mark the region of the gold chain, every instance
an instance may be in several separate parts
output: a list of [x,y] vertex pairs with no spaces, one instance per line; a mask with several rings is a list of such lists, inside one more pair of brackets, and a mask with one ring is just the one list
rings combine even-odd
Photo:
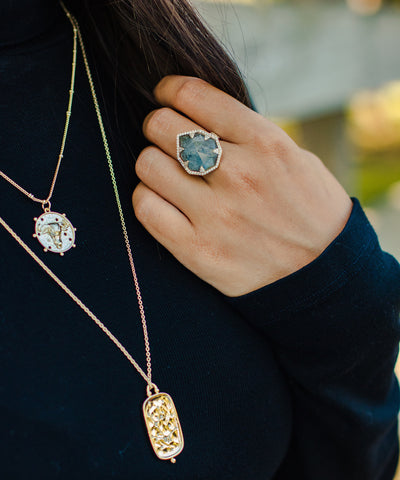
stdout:
[[147,392],[150,397],[152,388],[157,394],[158,388],[152,381],[151,358],[150,347],[143,303],[133,259],[132,251],[129,240],[119,194],[111,156],[99,107],[82,37],[78,23],[76,19],[66,8],[62,1],[60,3],[72,25],[74,30],[74,41],[78,37],[87,74],[105,150],[121,224],[125,244],[133,277],[139,308],[143,330],[146,356],[147,372],[147,376],[144,372],[125,348],[119,341],[96,316],[57,276],[23,241],[0,216],[0,223],[24,249],[41,267],[70,297],[96,324],[120,350],[148,384]]
[[69,124],[72,108],[75,81],[76,67],[77,45],[77,27],[73,24],[73,51],[72,68],[68,104],[66,113],[66,117],[60,151],[55,171],[53,177],[49,193],[45,199],[41,199],[35,196],[22,187],[8,176],[4,172],[0,170],[0,176],[3,178],[22,193],[34,201],[42,204],[44,210],[46,206],[50,209],[50,200],[53,194],[60,167],[63,157],[67,135],[68,133]]
[[110,151],[103,123],[100,109],[95,91],[94,83],[92,77],[81,32],[76,18],[69,13],[64,4],[60,2],[72,24],[77,30],[80,45],[89,83],[96,112],[104,146],[110,173],[113,188],[118,209],[125,244],[133,277],[141,318],[144,337],[146,356],[147,370],[147,374],[149,385],[152,385],[151,360],[150,347],[143,303],[133,259],[132,253],[120,199]]

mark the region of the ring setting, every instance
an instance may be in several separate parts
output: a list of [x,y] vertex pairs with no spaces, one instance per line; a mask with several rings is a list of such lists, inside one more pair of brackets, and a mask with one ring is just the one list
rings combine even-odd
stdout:
[[219,165],[222,153],[222,148],[218,136],[214,133],[200,129],[180,133],[177,136],[177,159],[188,174],[195,175],[205,175],[217,169]]

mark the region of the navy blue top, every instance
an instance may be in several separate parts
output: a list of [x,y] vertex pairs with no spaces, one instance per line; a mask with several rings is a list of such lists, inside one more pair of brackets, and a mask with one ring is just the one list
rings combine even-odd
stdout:
[[[105,120],[148,322],[155,384],[174,398],[184,432],[185,446],[175,465],[157,459],[151,449],[141,413],[146,384],[112,342],[99,329],[4,230],[0,229],[0,479],[228,480],[392,480],[398,458],[397,419],[400,392],[393,371],[400,335],[400,266],[392,256],[382,251],[375,233],[356,198],[346,227],[318,258],[295,273],[246,295],[229,299],[191,273],[145,231],[135,218],[129,197],[138,181],[134,171],[135,156],[148,144],[140,131],[119,131],[109,106],[113,88],[95,75]],[[144,369],[146,361],[138,307],[99,130],[83,65],[79,56],[74,102],[66,150],[52,202],[54,210],[65,212],[77,228],[76,248],[62,257],[43,252],[33,234],[33,219],[42,209],[0,178],[0,214],[89,308],[106,324]],[[72,37],[70,25],[55,0],[9,0],[0,6],[0,168],[32,193],[43,198],[48,192],[61,141],[70,79]],[[124,147],[123,136],[130,143],[134,156]],[[97,61],[91,57],[93,71]]]

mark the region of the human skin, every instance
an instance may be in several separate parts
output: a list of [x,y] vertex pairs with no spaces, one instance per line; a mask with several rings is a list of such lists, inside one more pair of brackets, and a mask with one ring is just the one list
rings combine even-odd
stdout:
[[[179,75],[169,75],[162,78],[153,91],[161,107],[150,112],[143,121],[143,134],[152,143],[141,151],[136,162],[136,172],[140,180],[133,193],[132,202],[137,219],[177,260],[199,277],[229,297],[243,295],[280,279],[298,270],[315,259],[343,229],[351,212],[353,202],[335,177],[314,154],[301,148],[278,126],[231,96],[199,78]],[[203,177],[187,174],[176,158],[176,134],[195,129],[202,129],[218,134],[223,151],[220,166]]]

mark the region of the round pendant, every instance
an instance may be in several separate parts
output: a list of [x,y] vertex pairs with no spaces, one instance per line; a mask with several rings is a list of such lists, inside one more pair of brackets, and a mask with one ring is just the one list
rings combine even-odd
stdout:
[[62,255],[71,248],[75,247],[75,232],[76,230],[71,223],[66,217],[65,214],[50,211],[43,213],[39,218],[34,218],[35,224],[35,232],[33,237],[37,238],[43,247],[45,252],[52,252]]

